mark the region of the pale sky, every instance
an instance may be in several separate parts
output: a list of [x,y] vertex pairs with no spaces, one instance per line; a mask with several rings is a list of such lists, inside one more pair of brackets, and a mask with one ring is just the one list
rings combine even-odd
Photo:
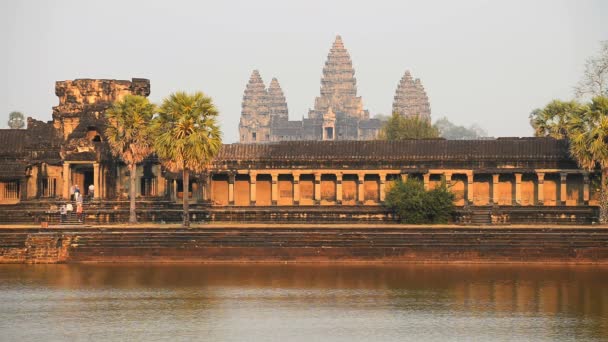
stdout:
[[24,1],[2,0],[0,4],[0,64],[4,72],[0,74],[0,127],[7,127],[8,114],[15,109],[40,120],[51,120],[52,106],[59,104],[54,92],[54,81],[81,78],[129,79],[138,77],[151,79],[151,101],[158,103],[174,90],[203,91],[213,98],[218,108],[225,142],[236,142],[243,91],[253,69],[259,69],[267,86],[272,77],[277,77],[287,98],[290,119],[298,120],[305,116],[319,94],[322,67],[336,34],[340,34],[352,58],[356,74],[359,95],[372,115],[390,113],[395,89],[405,70],[420,78],[430,99],[433,120],[445,116],[454,123],[464,125],[478,123],[493,136],[528,136],[532,134],[528,119],[530,111],[556,98],[571,99],[587,58],[595,54],[601,40],[608,40],[608,1],[402,1],[332,1],[326,0],[278,1]]

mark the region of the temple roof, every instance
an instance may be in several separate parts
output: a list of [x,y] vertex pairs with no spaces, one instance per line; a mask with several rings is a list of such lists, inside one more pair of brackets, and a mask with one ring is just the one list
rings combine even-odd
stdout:
[[453,160],[457,161],[470,160],[564,160],[571,161],[566,141],[549,138],[501,138],[494,140],[452,140],[436,139],[393,141],[303,141],[281,142],[265,144],[228,144],[223,146],[215,161],[217,163],[232,161],[277,161],[281,160],[290,161],[322,160],[333,161],[357,161],[361,160],[376,161],[406,161]]

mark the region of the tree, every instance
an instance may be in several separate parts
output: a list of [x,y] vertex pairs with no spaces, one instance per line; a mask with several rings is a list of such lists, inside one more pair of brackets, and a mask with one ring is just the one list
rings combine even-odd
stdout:
[[379,135],[379,139],[393,141],[409,139],[439,138],[439,133],[438,129],[432,126],[430,122],[421,119],[417,117],[405,117],[397,113],[393,113],[392,117],[385,123]]
[[481,138],[487,136],[487,132],[482,128],[475,124],[468,127],[458,126],[449,121],[445,116],[436,121],[434,125],[438,130],[441,137],[450,140],[468,140]]
[[183,193],[183,226],[188,228],[190,224],[189,215],[189,175],[191,171],[200,173],[206,168],[219,151],[221,147],[221,133],[217,121],[218,112],[211,99],[200,91],[190,95],[184,92],[176,92],[164,100],[159,110],[158,116],[154,118],[152,125],[155,139],[154,144],[155,152],[165,167],[174,172],[182,171]]
[[23,129],[25,126],[25,120],[24,115],[20,112],[16,111],[12,111],[9,115],[8,125],[10,129]]
[[426,191],[422,182],[411,178],[404,182],[400,180],[396,181],[386,194],[385,205],[396,213],[402,223],[415,224],[443,223],[447,223],[453,211],[453,202],[455,197],[444,181],[441,185],[431,190]]
[[570,154],[576,160],[580,167],[592,171],[599,166],[602,170],[600,205],[600,223],[608,223],[608,97],[596,97],[588,104],[581,104],[575,101],[565,102],[554,100],[544,108],[533,111],[531,115],[531,123],[535,130],[535,136],[549,136],[558,139],[567,139],[569,143]]
[[570,153],[577,161],[580,167],[592,171],[599,165],[602,171],[600,203],[600,223],[608,223],[608,97],[594,97],[590,104],[585,106],[577,113],[571,114],[568,118],[568,137],[570,141]]
[[568,133],[568,121],[571,116],[580,112],[582,108],[581,104],[575,101],[566,102],[558,100],[554,100],[542,109],[536,109],[529,115],[531,127],[532,126],[536,137],[549,136],[558,139],[563,139],[567,137]]
[[133,95],[127,95],[121,100],[115,102],[106,112],[107,125],[105,131],[105,135],[112,154],[121,159],[127,164],[130,176],[129,191],[130,204],[129,223],[137,223],[136,210],[136,204],[135,200],[136,196],[136,170],[137,164],[142,162],[152,151],[152,142],[149,129],[150,124],[156,109],[155,105],[151,104],[146,97]]
[[604,41],[599,44],[601,44],[600,51],[598,55],[587,60],[585,64],[585,70],[582,78],[578,85],[575,88],[575,95],[580,98],[586,96],[608,96],[608,41]]

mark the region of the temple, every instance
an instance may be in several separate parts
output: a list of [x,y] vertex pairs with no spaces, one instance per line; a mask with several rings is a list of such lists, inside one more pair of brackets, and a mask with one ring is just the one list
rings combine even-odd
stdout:
[[[225,144],[208,169],[203,174],[191,174],[189,188],[193,214],[215,220],[360,221],[390,221],[396,219],[383,205],[387,191],[396,179],[418,178],[428,189],[445,180],[456,196],[453,222],[470,223],[590,223],[597,219],[600,172],[581,170],[569,154],[567,142],[548,138],[502,138],[478,141],[457,141],[437,139],[392,142],[375,140],[382,125],[380,120],[371,118],[358,94],[355,74],[350,56],[338,35],[331,48],[323,69],[320,92],[306,118],[301,121],[290,121],[286,98],[278,80],[274,77],[267,88],[258,70],[254,70],[244,91],[239,129],[241,144]],[[52,121],[44,122],[28,118],[26,130],[0,129],[0,221],[27,221],[54,204],[68,201],[77,186],[89,200],[87,210],[94,221],[105,222],[120,220],[129,211],[125,208],[129,191],[129,173],[124,163],[111,155],[104,133],[106,124],[105,112],[113,103],[128,94],[150,95],[150,80],[135,78],[129,80],[80,79],[56,82],[55,91],[59,104],[52,109]],[[153,154],[137,167],[136,190],[143,220],[180,220],[180,211],[175,209],[182,201],[185,187],[180,175],[166,171]],[[407,70],[399,82],[394,98],[393,111],[401,115],[431,121],[430,103],[421,82]]]
[[393,108],[393,112],[409,118],[414,117],[430,122],[431,120],[431,111],[429,101],[423,86],[422,85],[420,79],[414,79],[409,71],[406,71],[399,83],[394,97]]
[[[445,179],[456,196],[454,222],[499,223],[590,223],[597,218],[600,173],[581,170],[570,156],[566,141],[549,138],[499,138],[494,140],[456,141],[440,139],[399,141],[290,141],[261,144],[225,144],[206,173],[191,175],[191,207],[194,214],[214,220],[346,221],[350,220],[389,221],[394,219],[383,205],[387,190],[396,179],[417,178],[429,189]],[[106,108],[126,94],[150,95],[150,82],[142,78],[129,81],[80,79],[55,83],[60,105],[53,108],[52,121],[42,122],[28,118],[27,130],[0,129],[0,221],[29,221],[52,205],[68,201],[71,187],[77,185],[89,198],[87,211],[92,221],[111,222],[127,215],[128,173],[126,166],[110,154],[104,134]],[[141,218],[145,220],[178,220],[184,187],[180,176],[166,171],[153,154],[137,167],[136,184]],[[274,120],[286,120],[287,107],[277,81],[273,80],[269,90],[264,89],[259,74],[254,73],[245,95],[243,112],[266,111],[266,117],[247,118],[262,128]],[[348,112],[366,117],[360,106],[337,107],[334,113],[329,97],[318,98],[318,108],[328,108],[319,120],[326,124]],[[352,87],[347,90],[325,82],[324,95],[336,91],[358,104]],[[260,139],[271,132],[261,130]],[[93,193],[87,193],[91,184],[95,189]]]
[[287,103],[277,79],[273,78],[267,90],[258,72],[254,70],[246,87],[243,98],[241,118],[239,129],[240,143],[260,143],[282,141],[315,140],[331,141],[338,140],[368,140],[375,139],[383,123],[377,119],[370,118],[369,111],[364,109],[362,98],[357,95],[357,90],[355,73],[350,56],[343,43],[341,37],[337,36],[329,52],[323,71],[321,82],[320,96],[315,99],[314,106],[309,112],[307,117],[300,121],[290,121],[288,116]]

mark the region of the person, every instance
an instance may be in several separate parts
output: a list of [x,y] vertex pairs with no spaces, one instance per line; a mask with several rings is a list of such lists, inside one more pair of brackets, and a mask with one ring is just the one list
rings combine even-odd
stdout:
[[94,184],[90,184],[88,188],[88,194],[90,199],[93,199],[94,197],[94,193],[95,189]]
[[74,196],[76,187],[77,186],[73,185],[70,188],[70,198],[71,200],[75,200]]
[[74,199],[74,201],[78,202],[81,196],[80,197],[80,192],[78,186],[76,186],[73,199]]
[[74,210],[72,203],[68,202],[66,205],[66,213],[68,218],[70,218]]
[[77,204],[77,208],[76,210],[78,221],[81,222],[83,221],[83,206],[82,202],[78,202]]
[[60,213],[60,221],[61,223],[65,222],[67,214],[66,205],[64,204],[63,203],[60,207],[59,211]]

